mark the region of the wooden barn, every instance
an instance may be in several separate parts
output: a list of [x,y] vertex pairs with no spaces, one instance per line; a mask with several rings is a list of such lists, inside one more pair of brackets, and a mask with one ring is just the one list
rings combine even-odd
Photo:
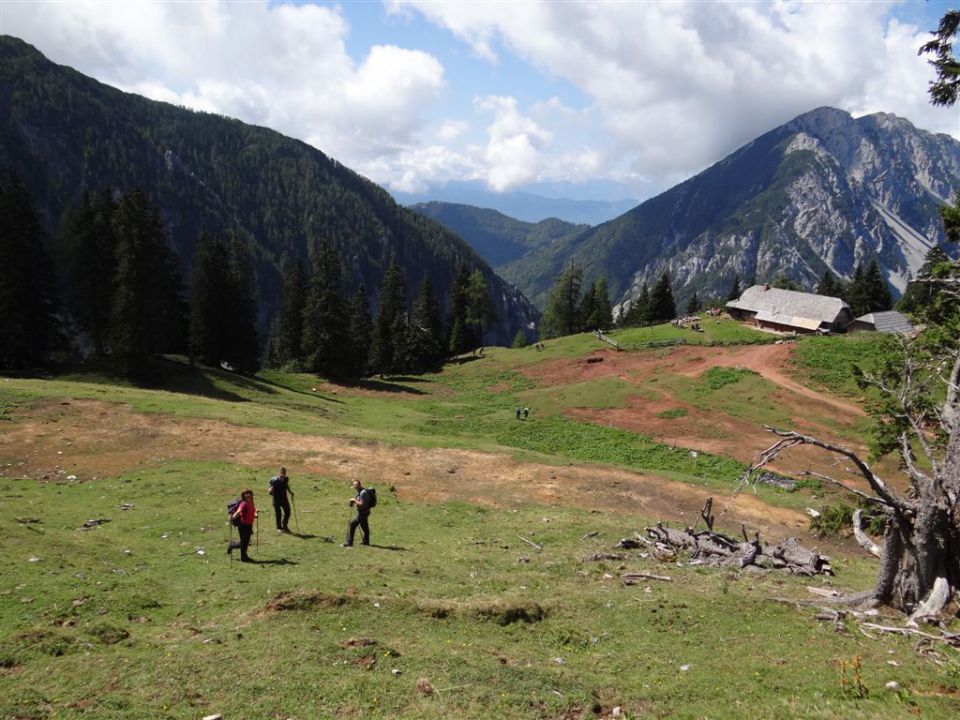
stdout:
[[895,334],[910,334],[915,330],[908,318],[901,313],[896,311],[873,312],[857,318],[848,326],[848,331],[872,331]]
[[731,317],[750,323],[762,329],[780,332],[792,332],[800,334],[818,334],[843,331],[853,321],[849,306],[842,299],[801,292],[772,288],[768,285],[754,285],[744,291],[739,299],[727,303],[726,308]]

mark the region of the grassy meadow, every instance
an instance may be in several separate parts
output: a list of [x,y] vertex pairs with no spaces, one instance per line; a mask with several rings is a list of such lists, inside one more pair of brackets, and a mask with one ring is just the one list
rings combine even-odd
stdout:
[[[537,718],[542,720],[611,717],[616,706],[626,718],[855,718],[948,717],[960,713],[960,659],[955,651],[891,635],[865,636],[852,620],[820,621],[806,586],[860,590],[871,586],[875,564],[858,553],[833,554],[836,578],[799,578],[659,562],[643,552],[614,550],[616,541],[656,521],[628,507],[610,513],[538,503],[415,502],[378,484],[380,502],[372,517],[373,547],[340,548],[350,497],[344,481],[316,473],[294,474],[296,533],[278,536],[264,488],[275,467],[239,465],[227,455],[207,460],[166,457],[92,476],[38,475],[30,449],[0,445],[0,718],[198,718],[220,712],[224,718]],[[304,436],[320,435],[403,448],[449,447],[559,465],[586,463],[652,473],[730,493],[742,466],[724,455],[691,455],[626,430],[570,419],[564,412],[573,407],[622,407],[633,390],[610,378],[549,388],[539,382],[535,364],[598,350],[590,335],[548,342],[545,352],[491,348],[483,358],[449,365],[440,373],[339,387],[302,375],[266,372],[249,379],[213,370],[195,372],[172,360],[164,388],[138,388],[91,374],[0,379],[0,433],[11,431],[46,407],[44,433],[82,401],[97,400],[190,425],[201,419]],[[250,565],[226,556],[225,504],[244,485],[255,489],[261,514]],[[711,372],[682,387],[690,403],[734,403],[737,389],[760,397],[771,391],[749,373]],[[806,491],[758,490],[770,506],[800,507],[819,502]],[[668,339],[674,328],[624,331],[621,341],[638,347]],[[717,338],[702,334],[707,342],[746,342],[750,331],[728,324]],[[669,577],[626,587],[620,577],[630,571]],[[822,346],[797,372],[832,363]],[[534,410],[529,421],[515,422],[514,407],[528,403]],[[758,403],[758,422],[777,410]],[[618,559],[590,559],[597,554],[622,554]]]

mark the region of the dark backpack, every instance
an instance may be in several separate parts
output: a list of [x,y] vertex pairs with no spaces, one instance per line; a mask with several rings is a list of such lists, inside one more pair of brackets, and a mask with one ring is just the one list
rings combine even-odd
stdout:
[[369,487],[371,488],[365,488],[366,496],[366,508],[369,509],[376,507],[377,503],[377,497],[375,488]]
[[227,503],[227,508],[228,518],[231,523],[236,526],[239,525],[239,518],[235,518],[233,517],[239,507],[241,501],[235,498]]

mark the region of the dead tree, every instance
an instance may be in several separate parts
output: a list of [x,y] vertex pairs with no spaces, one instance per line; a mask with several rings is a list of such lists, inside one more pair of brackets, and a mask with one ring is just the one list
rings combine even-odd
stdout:
[[[874,387],[882,398],[872,412],[879,422],[879,452],[896,449],[911,483],[907,494],[895,491],[850,449],[807,435],[766,427],[782,439],[763,452],[758,462],[747,471],[744,480],[789,447],[809,444],[848,459],[868,484],[871,492],[859,491],[834,478],[816,473],[807,473],[852,492],[886,516],[886,526],[875,587],[870,595],[873,601],[911,614],[933,592],[940,606],[931,611],[928,603],[924,604],[925,613],[933,614],[941,610],[960,587],[960,406],[958,402],[960,379],[960,348],[955,337],[930,349],[918,341],[901,340],[897,360],[889,363],[884,370],[871,375],[861,374],[861,385]],[[930,401],[937,381],[946,381],[946,399],[939,405]],[[916,450],[924,454],[930,469],[924,470],[917,461]]]

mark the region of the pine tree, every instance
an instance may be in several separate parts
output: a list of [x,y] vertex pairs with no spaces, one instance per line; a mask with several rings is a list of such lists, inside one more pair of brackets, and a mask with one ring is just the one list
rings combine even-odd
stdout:
[[695,290],[688,303],[686,311],[688,315],[695,315],[700,309],[701,303]]
[[859,317],[869,312],[869,298],[867,294],[867,290],[865,278],[865,273],[862,263],[857,265],[852,279],[847,288],[845,297],[843,298],[849,305],[854,318]]
[[873,258],[864,277],[864,293],[867,299],[867,313],[887,311],[892,307],[892,300],[890,292],[881,272],[876,258]]
[[362,284],[348,303],[348,332],[347,355],[345,363],[348,374],[355,377],[367,377],[369,370],[369,361],[373,322],[369,310],[369,303],[364,286]]
[[844,292],[844,288],[842,284],[839,280],[830,270],[826,270],[823,275],[814,292],[818,295],[830,297],[842,297]]
[[580,319],[578,325],[577,331],[590,331],[608,328],[612,325],[612,314],[605,277],[595,280],[584,294],[578,313]]
[[519,349],[527,347],[530,344],[525,332],[522,329],[518,330],[514,337],[511,347],[515,349]]
[[121,199],[114,214],[113,228],[117,239],[114,291],[111,313],[112,347],[121,371],[133,377],[145,378],[153,374],[152,359],[158,354],[183,348],[183,303],[180,295],[181,285],[177,260],[166,244],[158,208],[148,201],[142,191],[134,190]]
[[58,330],[55,314],[57,305],[51,284],[52,268],[43,246],[41,228],[30,196],[17,175],[11,174],[0,188],[0,309],[0,368],[21,369],[41,364],[56,345]]
[[488,284],[482,272],[478,269],[473,271],[470,275],[467,287],[466,298],[466,315],[467,327],[472,329],[472,338],[470,350],[474,350],[483,345],[483,340],[486,324],[496,321],[496,313],[490,297]]
[[189,342],[191,355],[207,365],[217,367],[221,361],[227,360],[230,322],[229,315],[232,311],[229,272],[229,256],[223,239],[205,234],[201,235],[194,260],[194,268],[191,279]]
[[444,345],[443,327],[440,318],[439,304],[434,292],[429,276],[425,276],[413,305],[411,316],[410,339],[412,370],[420,371],[435,367],[442,358]]
[[307,292],[305,272],[302,261],[298,258],[286,274],[284,280],[280,307],[277,320],[276,349],[276,362],[281,366],[291,365],[303,367],[303,318]]
[[668,272],[663,272],[650,295],[649,307],[650,307],[650,321],[655,324],[670,321],[676,317],[676,311],[671,286],[670,278]]
[[628,310],[623,317],[623,325],[626,327],[642,327],[650,324],[650,295],[646,283],[644,283],[639,294],[633,298]]
[[466,265],[461,263],[458,267],[451,288],[448,309],[447,320],[449,340],[448,345],[449,354],[454,356],[466,352],[470,349],[467,328],[467,290],[469,283],[470,273]]
[[405,336],[406,298],[405,283],[400,269],[394,260],[386,271],[381,289],[377,317],[374,323],[371,348],[371,368],[382,377],[388,374],[392,374],[403,370],[406,341]]
[[313,260],[313,269],[309,282],[303,313],[303,326],[302,341],[305,369],[322,377],[336,377],[346,372],[343,362],[342,351],[347,343],[346,317],[341,292],[341,266],[336,252],[330,244],[323,244],[316,249]]
[[227,361],[240,372],[253,373],[260,369],[260,347],[256,328],[257,312],[255,286],[250,258],[246,248],[235,236],[228,245],[229,257],[229,282],[233,305],[233,311],[229,317],[230,338],[227,347]]
[[582,269],[572,263],[556,280],[551,290],[543,320],[543,330],[545,337],[550,338],[574,334],[580,330],[579,315],[579,305],[582,277]]
[[735,274],[733,280],[732,284],[727,296],[727,302],[738,300],[742,294],[742,290],[741,290],[739,274]]
[[114,250],[116,242],[112,228],[111,219],[116,207],[108,193],[102,193],[93,198],[85,194],[79,202],[64,212],[57,235],[57,245],[63,258],[66,286],[66,299],[71,312],[88,338],[94,354],[102,358],[106,353],[115,269]]
[[916,313],[934,303],[942,288],[939,284],[928,282],[931,278],[935,277],[936,268],[950,262],[950,258],[940,246],[934,246],[927,252],[923,264],[917,274],[916,280],[910,282],[896,307],[901,311],[908,313]]

